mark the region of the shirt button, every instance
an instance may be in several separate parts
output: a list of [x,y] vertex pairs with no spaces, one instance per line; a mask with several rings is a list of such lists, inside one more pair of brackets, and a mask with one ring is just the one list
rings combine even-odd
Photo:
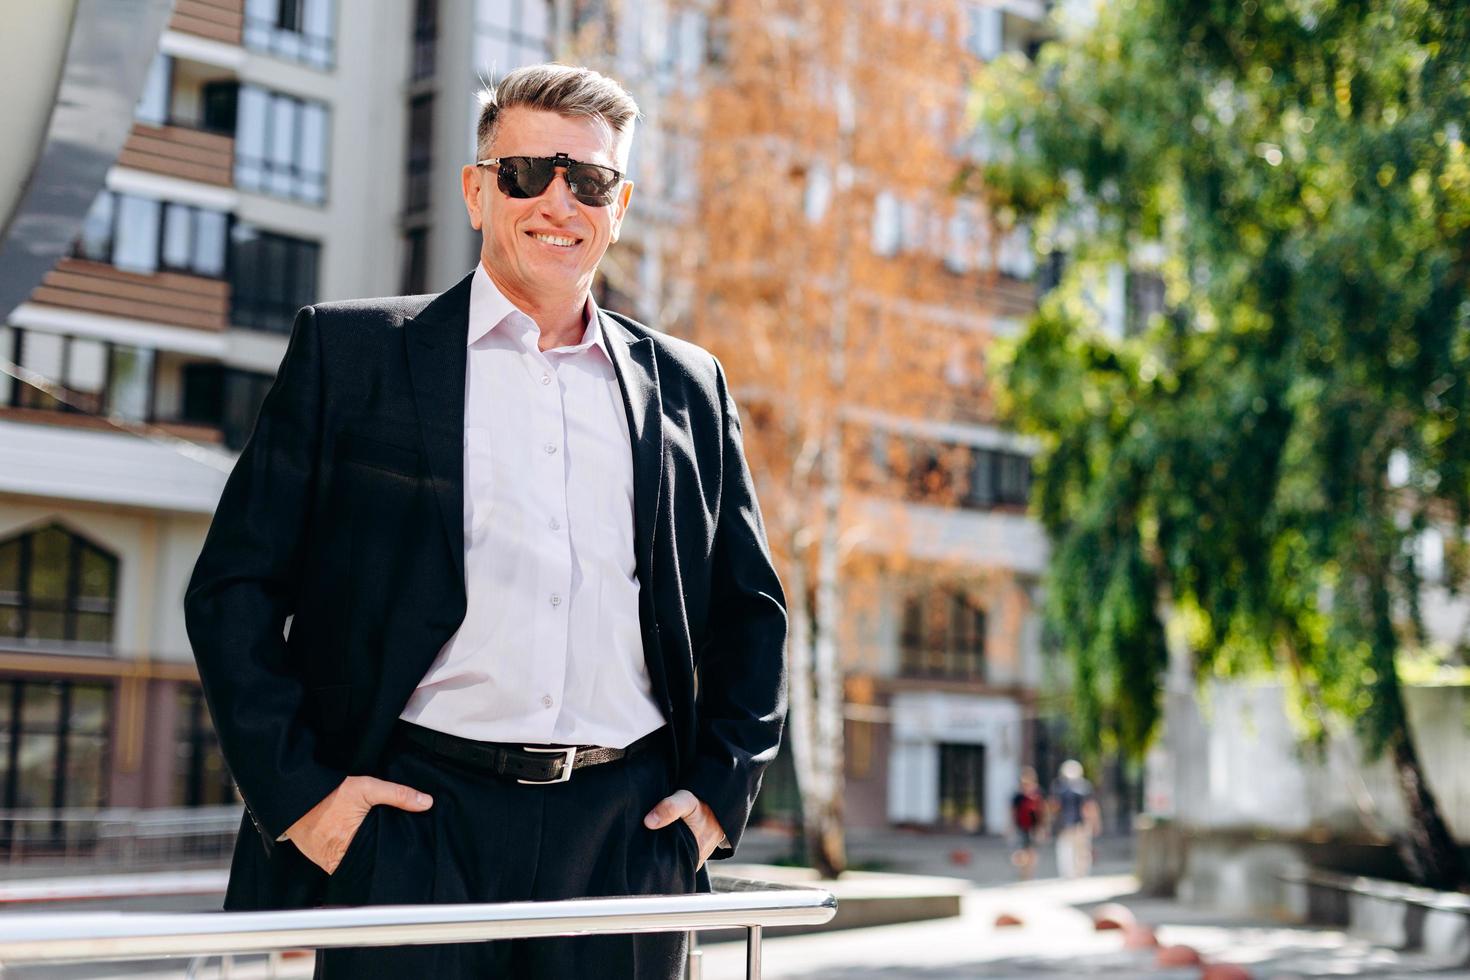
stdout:
[[559,520],[555,518],[552,518],[549,523],[550,528],[553,530],[559,530],[561,527]]
[[548,374],[543,374],[540,380],[543,385],[548,385],[552,382]]
[[554,454],[557,450],[556,445],[551,443],[546,443],[543,448],[547,454]]
[[551,594],[550,601],[553,606],[559,606],[562,600],[561,596],[558,594]]
[[549,695],[542,695],[541,702],[544,708],[550,708],[553,704],[553,698]]

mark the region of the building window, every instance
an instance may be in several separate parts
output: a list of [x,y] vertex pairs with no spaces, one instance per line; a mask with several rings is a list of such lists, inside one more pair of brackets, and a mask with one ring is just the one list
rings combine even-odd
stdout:
[[327,107],[321,104],[247,85],[239,88],[235,152],[235,184],[241,189],[317,204],[324,203],[326,195]]
[[243,447],[253,429],[264,399],[274,380],[273,374],[231,369],[225,372],[223,380],[224,391],[222,416],[220,422],[226,447],[238,451]]
[[105,650],[111,644],[116,596],[118,561],[115,556],[55,523],[0,541],[0,640],[18,641],[23,645],[49,646],[58,643]]
[[971,2],[966,6],[966,29],[965,46],[968,54],[985,61],[989,61],[1000,55],[1004,47],[1004,12],[996,6]]
[[1030,458],[1020,453],[978,448],[971,450],[968,487],[961,501],[962,506],[973,509],[988,509],[998,506],[1024,507],[1028,504],[1031,475]]
[[934,589],[908,597],[904,602],[900,642],[901,672],[903,676],[976,681],[984,681],[986,672],[985,651],[987,621],[985,610],[962,592]]
[[432,179],[433,123],[434,99],[432,95],[422,95],[411,100],[409,108],[405,197],[405,211],[411,213],[427,209],[430,202]]
[[112,689],[107,683],[60,680],[0,679],[0,805],[7,809],[100,808],[106,804],[109,762],[107,750]]
[[117,415],[132,421],[145,421],[152,417],[154,351],[103,341],[0,326],[0,356],[39,374],[64,390],[61,399],[28,384],[14,384],[1,394],[0,403],[11,407],[56,411],[76,411],[90,414]]
[[289,333],[296,311],[316,300],[319,246],[313,242],[265,232],[243,223],[235,223],[230,236],[231,322],[237,325],[278,333]]
[[971,833],[979,832],[984,826],[985,747],[981,745],[959,744],[939,744],[940,757],[939,775],[940,779],[939,819],[941,824]]
[[225,275],[225,247],[230,217],[224,212],[103,190],[98,196],[83,221],[82,231],[72,250],[75,257],[111,264],[118,269],[149,275],[162,269],[215,278]]
[[417,81],[431,76],[435,73],[439,0],[416,0],[414,19],[411,80]]
[[172,59],[160,53],[155,55],[144,83],[144,87],[134,114],[136,120],[152,125],[161,126],[168,122],[172,76]]
[[872,248],[875,254],[885,257],[895,255],[900,249],[903,243],[903,223],[902,204],[898,198],[889,192],[883,191],[878,194],[874,204],[872,230]]
[[185,685],[179,690],[175,741],[176,757],[172,798],[174,805],[191,807],[230,804],[237,801],[234,783],[225,762],[200,687]]
[[547,0],[476,0],[473,47],[474,70],[485,77],[497,80],[516,68],[547,61],[550,57],[550,10]]
[[404,236],[404,256],[401,292],[410,295],[421,294],[427,292],[428,238],[428,229],[418,228],[406,232]]
[[139,273],[154,273],[158,267],[160,236],[161,206],[159,201],[130,195],[119,195],[115,206],[116,226],[113,233],[111,262],[116,268]]
[[246,0],[243,42],[245,47],[303,63],[319,69],[332,68],[334,53],[334,23],[333,0]]

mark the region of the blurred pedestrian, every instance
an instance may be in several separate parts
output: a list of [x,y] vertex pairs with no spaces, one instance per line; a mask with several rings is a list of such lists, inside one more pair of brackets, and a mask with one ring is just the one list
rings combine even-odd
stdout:
[[1036,847],[1037,839],[1044,830],[1046,802],[1040,790],[1037,774],[1031,767],[1024,767],[1021,771],[1018,791],[1012,796],[1011,807],[1012,822],[1017,841],[1017,848],[1012,856],[1012,862],[1022,880],[1028,880],[1033,877],[1037,858]]
[[1082,764],[1076,760],[1067,760],[1060,767],[1058,777],[1052,786],[1051,805],[1055,826],[1058,872],[1062,877],[1075,878],[1087,875],[1093,862],[1092,841],[1101,828],[1100,810],[1095,798],[1091,783],[1085,778]]

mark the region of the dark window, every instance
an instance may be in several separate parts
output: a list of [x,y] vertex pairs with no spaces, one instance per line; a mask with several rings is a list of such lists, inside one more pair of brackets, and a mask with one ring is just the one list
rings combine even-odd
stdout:
[[1045,255],[1040,264],[1036,281],[1038,299],[1044,296],[1059,285],[1065,271],[1067,258],[1065,252],[1058,250],[1053,250]]
[[319,246],[313,242],[264,232],[243,223],[236,223],[231,231],[230,263],[231,301],[231,323],[278,333],[289,333],[296,311],[316,300]]
[[1136,335],[1146,329],[1151,316],[1165,312],[1165,282],[1158,273],[1130,270],[1127,275],[1127,302],[1125,330],[1128,335]]
[[334,0],[246,0],[243,40],[245,47],[324,69],[331,67],[334,54]]
[[0,544],[0,638],[29,645],[74,644],[100,648],[111,646],[118,565],[116,557],[56,523],[8,538]]
[[409,116],[405,195],[405,212],[414,212],[426,209],[429,205],[432,176],[432,152],[434,99],[432,95],[422,95],[410,101]]
[[407,232],[404,236],[404,260],[401,292],[409,295],[427,292],[428,237],[427,229],[419,228]]
[[253,428],[266,394],[274,380],[272,375],[240,370],[228,370],[224,377],[223,411],[221,425],[227,447],[236,450],[242,448]]
[[110,264],[122,269],[146,274],[165,269],[213,278],[223,277],[229,217],[226,213],[182,204],[103,191],[95,200],[84,220],[82,231],[73,246],[73,256]]
[[985,652],[987,623],[985,611],[964,593],[935,588],[909,597],[904,602],[900,639],[901,673],[905,676],[984,681],[986,673]]
[[223,375],[226,369],[220,363],[194,362],[183,365],[181,421],[199,424],[219,426],[223,415],[224,390]]
[[221,752],[202,692],[198,687],[188,685],[179,690],[175,745],[177,754],[174,775],[173,804],[181,806],[206,806],[234,803],[237,799],[234,784]]
[[325,202],[327,174],[328,112],[324,104],[277,93],[251,85],[243,85],[239,90],[235,150],[235,184],[241,189],[318,204]]
[[970,452],[968,485],[961,502],[962,506],[973,509],[987,509],[999,506],[1024,507],[1028,504],[1031,475],[1029,458],[1023,454],[999,450],[974,448]]
[[4,403],[14,407],[56,411],[76,411],[92,414],[115,414],[132,421],[144,421],[152,418],[153,371],[154,353],[151,349],[130,347],[106,341],[11,328],[0,328],[0,354],[47,379],[60,390],[61,398],[30,384],[11,385]]
[[237,126],[239,91],[239,83],[232,80],[208,82],[202,88],[201,98],[202,104],[201,127],[207,131],[235,135]]
[[436,58],[438,0],[416,0],[414,22],[411,78],[416,81],[434,75]]
[[56,680],[11,680],[0,680],[0,806],[10,809],[81,807],[98,808],[106,803],[107,743],[112,689],[109,684]]
[[984,828],[985,749],[984,745],[942,744],[938,745],[940,756],[939,776],[940,780],[939,818],[941,824],[973,833]]

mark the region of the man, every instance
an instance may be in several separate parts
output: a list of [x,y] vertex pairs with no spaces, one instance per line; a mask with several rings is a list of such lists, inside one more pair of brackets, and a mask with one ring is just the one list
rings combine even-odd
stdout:
[[1056,828],[1056,849],[1059,875],[1066,878],[1085,877],[1090,870],[1092,861],[1092,840],[1101,830],[1101,814],[1091,784],[1085,777],[1082,764],[1076,760],[1066,760],[1060,767],[1058,777],[1052,788],[1052,806]]
[[[779,738],[784,710],[784,606],[743,455],[739,419],[720,365],[706,352],[597,307],[589,297],[595,269],[628,210],[633,185],[624,178],[637,106],[618,84],[590,70],[548,65],[515,71],[482,97],[477,160],[460,175],[469,221],[483,236],[477,269],[443,295],[324,304],[303,310],[254,432],[227,484],[186,596],[187,625],[221,743],[248,809],[236,849],[225,907],[528,900],[708,890],[704,860],[732,854]],[[684,954],[680,935],[647,935],[330,951],[318,955],[318,976],[375,977],[428,969],[437,977],[678,976]]]

